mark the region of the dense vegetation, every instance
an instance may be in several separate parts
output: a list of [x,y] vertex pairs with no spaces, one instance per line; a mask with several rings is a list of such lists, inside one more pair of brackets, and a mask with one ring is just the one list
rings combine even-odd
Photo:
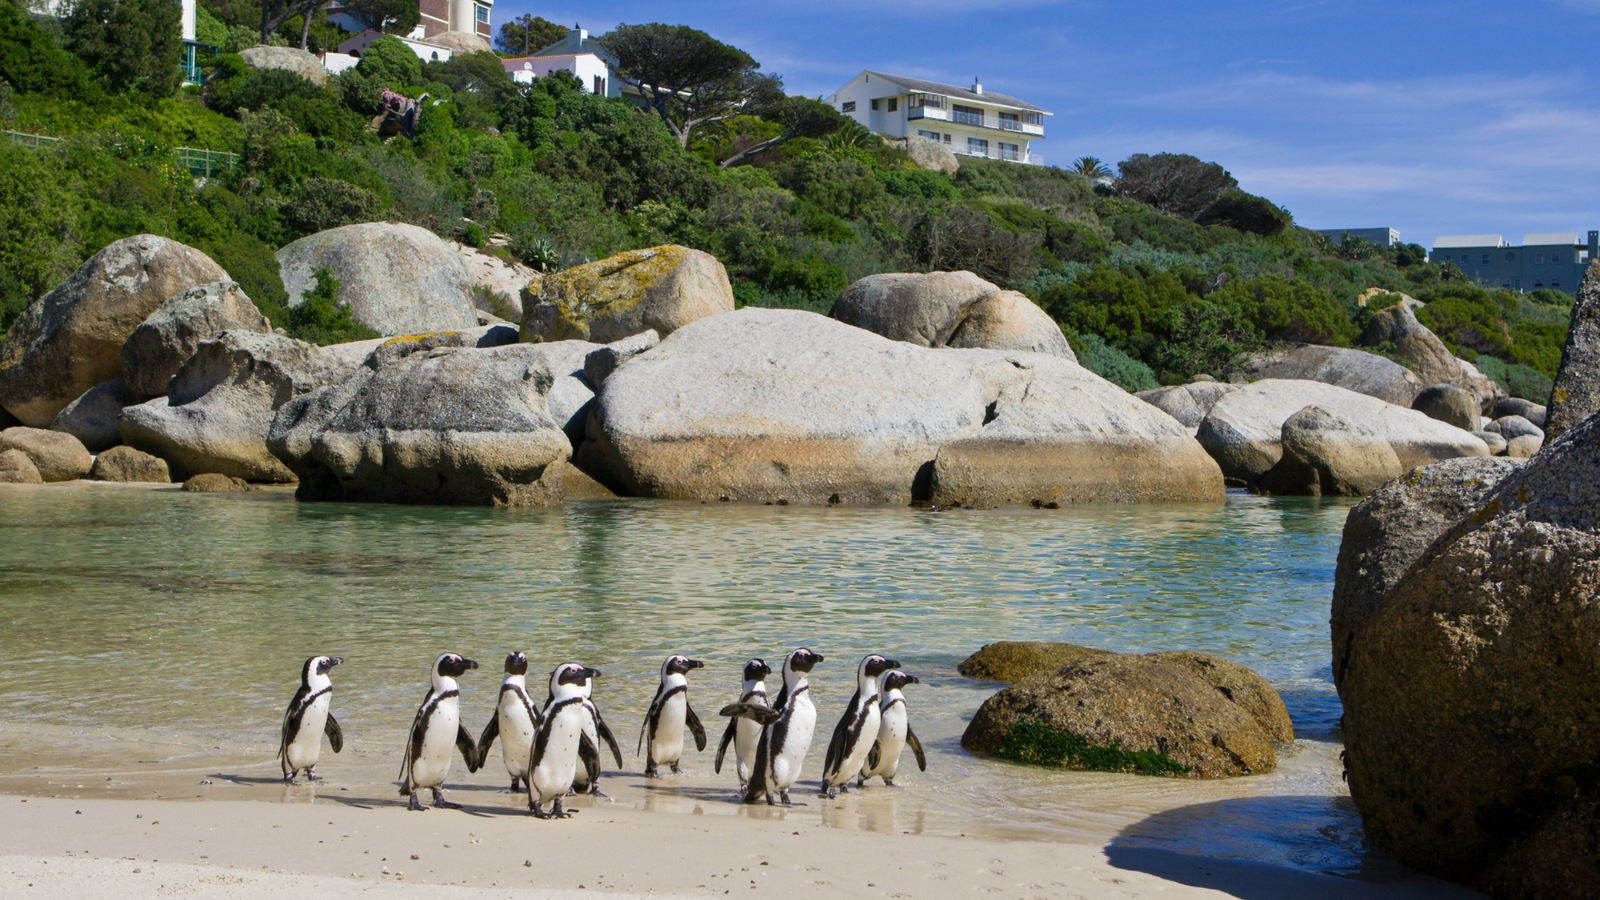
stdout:
[[[1114,187],[1098,183],[1094,173],[965,159],[953,177],[920,169],[901,151],[848,122],[773,92],[781,83],[750,60],[741,77],[756,90],[736,112],[694,125],[684,146],[657,113],[588,94],[570,77],[515,85],[491,52],[425,64],[397,41],[374,42],[360,65],[320,88],[282,71],[252,72],[232,53],[217,57],[204,88],[173,89],[86,22],[39,23],[7,0],[0,1],[0,128],[67,138],[51,149],[0,145],[0,326],[107,242],[142,231],[163,234],[205,250],[232,274],[275,324],[327,341],[348,334],[327,312],[290,319],[272,253],[285,243],[328,227],[368,220],[406,221],[551,271],[630,248],[673,242],[706,250],[726,263],[741,304],[826,310],[849,282],[875,272],[963,268],[1030,295],[1057,319],[1086,363],[1132,390],[1226,369],[1232,356],[1274,341],[1351,344],[1371,313],[1357,298],[1372,286],[1428,301],[1421,317],[1463,357],[1535,399],[1558,363],[1571,298],[1549,291],[1526,296],[1472,286],[1452,267],[1430,265],[1415,244],[1389,250],[1353,241],[1341,248],[1293,225],[1288,212],[1244,192],[1221,166],[1174,154],[1131,157]],[[386,88],[413,97],[430,94],[416,137],[381,140],[367,126]],[[201,19],[225,47],[245,45],[262,20],[260,5],[201,1]],[[182,145],[242,154],[237,169],[200,181],[176,167],[172,150]],[[95,0],[95,8],[127,29],[167,13],[153,0]],[[543,21],[527,20],[506,46],[545,40]],[[304,18],[289,18],[278,29],[285,40],[305,36]],[[157,41],[139,57],[164,60],[170,48]],[[336,38],[315,18],[310,44]]]

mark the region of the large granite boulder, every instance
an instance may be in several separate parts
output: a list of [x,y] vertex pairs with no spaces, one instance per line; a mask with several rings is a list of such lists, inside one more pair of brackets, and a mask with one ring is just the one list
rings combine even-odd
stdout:
[[44,483],[37,467],[25,452],[15,449],[0,451],[0,484],[40,484]]
[[439,33],[428,38],[428,42],[449,48],[459,53],[492,52],[492,48],[488,40],[482,36],[471,32],[454,30]]
[[116,422],[123,409],[141,401],[126,386],[122,378],[116,378],[92,387],[62,410],[52,422],[51,429],[73,435],[81,441],[90,452],[99,453],[121,443],[121,436]]
[[1452,384],[1469,391],[1484,405],[1506,395],[1495,383],[1469,364],[1453,356],[1441,339],[1418,321],[1412,307],[1402,303],[1376,312],[1357,341],[1364,347],[1392,347],[1394,354],[1408,362],[1411,370],[1423,385]]
[[908,135],[900,144],[912,162],[922,169],[941,172],[947,175],[953,175],[960,167],[959,159],[943,142],[934,140],[918,135]]
[[1282,423],[1308,405],[1318,406],[1343,418],[1368,427],[1390,442],[1404,469],[1459,456],[1488,456],[1488,447],[1469,433],[1416,412],[1361,394],[1313,381],[1266,380],[1237,387],[1217,401],[1196,433],[1199,441],[1219,463],[1226,476],[1253,484],[1281,458]]
[[1558,437],[1600,409],[1600,261],[1594,261],[1588,267],[1575,299],[1567,338],[1549,402],[1546,429],[1552,439]]
[[889,339],[801,310],[748,309],[691,323],[609,375],[600,387],[589,433],[596,459],[628,494],[668,498],[806,503],[904,503],[916,499],[960,505],[1051,504],[1080,501],[1221,500],[1221,475],[1177,422],[1068,360],[1038,354],[969,350],[935,350]]
[[661,339],[654,330],[648,330],[642,333],[603,346],[593,351],[586,357],[584,365],[584,377],[591,386],[598,386],[614,371],[629,360],[650,350],[659,345]]
[[96,456],[88,477],[94,480],[127,483],[171,483],[170,472],[166,462],[154,456],[124,445],[115,447]]
[[999,641],[985,645],[957,666],[959,674],[971,678],[1007,682],[1015,682],[1037,674],[1053,671],[1084,659],[1108,655],[1113,652],[1064,643],[1037,641]]
[[1492,406],[1488,418],[1492,420],[1514,415],[1522,416],[1536,426],[1542,429],[1547,425],[1547,407],[1522,398],[1508,397],[1498,401]]
[[1054,320],[1024,295],[1003,290],[971,273],[963,271],[920,274],[879,274],[865,277],[848,287],[831,308],[830,317],[892,339],[929,347],[977,348],[1042,353],[1075,360],[1074,354]]
[[1260,491],[1271,494],[1319,496],[1364,496],[1405,472],[1394,449],[1386,439],[1371,429],[1316,406],[1308,406],[1286,419],[1281,430],[1282,458],[1261,478]]
[[1476,431],[1479,425],[1480,404],[1476,397],[1463,389],[1449,384],[1438,384],[1429,387],[1420,392],[1410,407],[1438,421],[1444,422],[1466,431]]
[[1280,697],[1260,676],[1240,665],[1198,653],[1115,654],[1074,647],[1080,652],[1071,662],[1027,676],[984,701],[962,736],[963,748],[1024,762],[1070,768],[1212,778],[1269,772],[1277,765],[1273,745],[1293,741],[1292,725]]
[[1473,435],[1483,441],[1488,447],[1492,456],[1504,456],[1508,447],[1508,441],[1498,433],[1486,431],[1472,431]]
[[193,286],[227,278],[227,273],[198,250],[154,235],[139,235],[113,242],[83,264],[62,284],[32,303],[12,325],[4,342],[0,342],[0,404],[25,425],[48,428],[59,412],[91,387],[122,375],[121,347],[135,328],[167,299]]
[[289,71],[319,86],[326,84],[328,72],[315,55],[299,48],[258,45],[238,51],[239,55],[250,69],[258,71],[277,69]]
[[1135,396],[1167,413],[1193,432],[1197,428],[1218,399],[1235,388],[1235,384],[1212,381],[1197,381],[1188,384],[1158,388],[1139,392]]
[[247,493],[259,491],[258,487],[242,479],[216,473],[203,473],[191,477],[183,482],[183,490],[187,492],[206,493]]
[[1310,380],[1333,385],[1378,398],[1397,405],[1409,407],[1424,385],[1412,371],[1388,358],[1361,350],[1315,345],[1300,345],[1290,348],[1253,354],[1236,370],[1245,382],[1267,379]]
[[[467,268],[471,286],[504,296],[506,310],[519,320],[523,310],[522,293],[525,288],[534,286],[533,294],[538,295],[537,285],[542,284],[542,276],[535,270],[514,259],[506,260],[488,250],[476,248],[466,244],[452,241],[450,245],[458,254]],[[474,299],[479,311],[499,315],[503,311],[488,307],[480,294],[474,294]]]
[[[273,422],[271,448],[300,476],[299,499],[464,505],[542,505],[560,501],[572,445],[550,409],[550,393],[561,372],[551,365],[561,344],[517,345],[488,348],[450,346],[432,337],[397,342],[373,354],[366,364],[324,390],[289,402]],[[571,372],[571,355],[558,368]],[[582,355],[575,362],[581,372]]]
[[61,482],[83,478],[91,469],[93,458],[81,442],[71,435],[49,430],[20,426],[0,431],[0,451],[19,450],[31,459],[44,482]]
[[1520,459],[1529,459],[1542,448],[1544,440],[1542,436],[1525,434],[1515,436],[1507,439],[1506,457]]
[[672,244],[647,249],[630,251],[542,278],[536,303],[525,298],[521,332],[523,341],[581,340],[607,344],[652,329],[664,337],[680,327],[703,318],[733,311],[735,303],[726,270],[718,260],[704,252]]
[[1348,781],[1368,836],[1407,864],[1435,875],[1465,882],[1499,898],[1589,897],[1600,883],[1600,732],[1600,501],[1600,417],[1591,416],[1471,504],[1410,565],[1353,634],[1342,677]]
[[316,284],[315,270],[326,265],[340,284],[337,296],[342,304],[349,306],[355,319],[386,336],[467,330],[478,326],[468,268],[451,246],[431,232],[414,225],[393,223],[364,223],[331,229],[296,240],[277,251],[276,258],[291,307],[296,307]]
[[134,330],[122,347],[123,380],[127,388],[143,401],[166,394],[168,381],[197,349],[200,343],[228,330],[270,333],[272,326],[236,282],[220,281],[193,287],[166,300]]
[[1496,419],[1486,426],[1484,430],[1496,433],[1508,440],[1522,436],[1536,436],[1542,440],[1545,436],[1545,432],[1529,420],[1521,415],[1507,415]]

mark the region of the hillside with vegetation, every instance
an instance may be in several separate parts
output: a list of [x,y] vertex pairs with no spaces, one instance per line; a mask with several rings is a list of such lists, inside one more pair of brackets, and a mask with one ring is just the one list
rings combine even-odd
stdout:
[[[550,272],[631,248],[676,243],[713,253],[728,269],[739,304],[826,311],[853,280],[877,272],[967,269],[1005,288],[1024,291],[1059,322],[1084,363],[1130,390],[1224,373],[1237,355],[1288,341],[1351,346],[1374,309],[1407,294],[1428,304],[1417,315],[1461,355],[1515,393],[1543,402],[1558,364],[1571,298],[1553,291],[1484,291],[1453,267],[1431,265],[1418,245],[1388,249],[1348,241],[1343,248],[1294,225],[1288,212],[1243,191],[1222,167],[1180,154],[1136,155],[1120,164],[1118,178],[1098,177],[1104,169],[1085,159],[1077,171],[966,159],[952,176],[919,168],[903,151],[813,101],[783,96],[780,80],[736,49],[688,29],[645,26],[717,56],[733,75],[697,95],[723,105],[699,118],[666,102],[653,108],[587,94],[573,78],[517,85],[492,52],[426,64],[393,39],[374,42],[359,65],[320,87],[284,70],[253,71],[225,52],[210,65],[204,87],[178,87],[174,30],[164,4],[145,0],[97,0],[63,22],[36,21],[11,0],[0,0],[0,129],[65,139],[46,147],[0,140],[0,327],[108,242],[143,231],[170,237],[205,251],[222,265],[275,324],[325,342],[350,337],[324,311],[292,317],[273,251],[292,240],[335,226],[377,220],[407,222]],[[250,44],[261,19],[259,7],[201,4],[201,22],[226,50]],[[415,98],[427,94],[415,137],[381,138],[369,125],[389,91]],[[237,166],[210,178],[196,178],[176,162],[175,147],[238,154]],[[279,31],[312,47],[334,39],[326,23],[286,18]],[[106,37],[111,20],[122,33],[173,33],[173,41],[126,48]]]

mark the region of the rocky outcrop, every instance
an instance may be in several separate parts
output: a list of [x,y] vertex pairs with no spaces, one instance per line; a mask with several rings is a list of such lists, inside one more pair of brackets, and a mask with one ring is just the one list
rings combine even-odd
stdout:
[[319,86],[327,82],[327,71],[315,55],[299,48],[259,45],[238,51],[248,68],[258,71],[280,69],[292,72]]
[[140,401],[126,386],[120,377],[92,387],[62,410],[51,423],[51,430],[67,433],[79,439],[91,453],[99,453],[121,443],[122,438],[115,422],[124,408]]
[[1471,884],[1499,898],[1588,897],[1600,880],[1600,749],[1594,723],[1600,720],[1600,614],[1600,417],[1590,417],[1469,504],[1409,566],[1354,632],[1342,674],[1348,781],[1368,836],[1413,868]]
[[1491,420],[1513,415],[1521,416],[1543,430],[1547,421],[1547,407],[1521,398],[1509,397],[1500,400],[1493,404],[1489,416]]
[[1358,340],[1361,345],[1371,347],[1392,347],[1394,354],[1408,362],[1411,370],[1423,385],[1450,384],[1466,389],[1477,398],[1482,406],[1506,395],[1495,383],[1468,364],[1454,357],[1442,341],[1432,332],[1420,323],[1409,305],[1400,304],[1376,312]]
[[328,383],[348,368],[318,347],[279,335],[228,331],[203,344],[170,381],[168,396],[125,409],[117,422],[125,443],[166,460],[175,478],[184,479],[203,473],[218,473],[250,481],[288,483],[295,477],[267,448],[267,434],[277,409],[293,398]]
[[468,330],[478,326],[468,267],[450,245],[425,229],[413,225],[393,223],[365,223],[334,228],[292,242],[278,251],[276,257],[291,308],[300,305],[305,294],[315,287],[315,270],[326,265],[340,284],[338,295],[341,304],[350,306],[354,318],[385,336]]
[[941,142],[918,135],[910,135],[898,142],[914,164],[925,170],[942,172],[947,175],[952,175],[960,168],[959,160],[951,150]]
[[193,287],[166,300],[134,330],[122,347],[123,380],[127,388],[142,401],[166,394],[168,381],[203,342],[226,330],[249,331],[264,334],[272,332],[272,326],[236,282],[220,281]]
[[75,480],[87,475],[94,460],[81,442],[69,434],[23,426],[0,431],[0,451],[19,450],[30,458],[44,482],[58,482]]
[[1431,419],[1421,413],[1334,386],[1308,381],[1267,380],[1237,387],[1219,399],[1200,426],[1196,438],[1218,462],[1226,476],[1253,484],[1281,458],[1281,437],[1283,422],[1308,405],[1316,405],[1345,419],[1368,427],[1390,442],[1404,469],[1455,457],[1488,455],[1488,448],[1470,433]]
[[0,452],[0,484],[43,484],[43,479],[31,458],[21,450],[9,449]]
[[[523,310],[522,291],[532,285],[535,297],[542,279],[538,272],[514,259],[504,259],[490,251],[453,241],[449,244],[458,254],[467,268],[471,285],[504,295],[507,311],[519,320]],[[480,312],[502,314],[495,309],[488,308],[474,295]]]
[[1404,470],[1393,448],[1387,440],[1371,429],[1316,406],[1308,406],[1286,419],[1281,430],[1282,458],[1261,478],[1261,492],[1282,495],[1333,496],[1364,496],[1401,475]]
[[163,460],[128,446],[118,446],[96,456],[88,478],[101,481],[129,483],[167,483],[171,482],[168,464]]
[[1424,385],[1410,370],[1388,358],[1360,350],[1314,345],[1300,345],[1290,348],[1253,354],[1233,374],[1242,375],[1245,382],[1267,379],[1312,380],[1375,397],[1400,406],[1410,407]]
[[1600,409],[1600,261],[1595,261],[1588,267],[1573,305],[1568,334],[1549,403],[1546,429],[1552,439],[1558,437]]
[[226,279],[228,274],[198,250],[154,235],[139,235],[114,242],[89,259],[63,283],[31,304],[12,325],[4,342],[0,342],[0,404],[25,425],[47,428],[62,409],[95,385],[122,376],[121,347],[136,327],[169,297],[196,285]]
[[667,498],[805,503],[902,503],[924,498],[939,504],[1051,504],[1109,500],[1221,500],[1221,475],[1177,422],[1067,360],[1043,355],[972,350],[934,350],[888,339],[800,310],[747,309],[694,322],[611,374],[600,387],[590,433],[595,456],[627,494]]
[[885,274],[868,276],[854,283],[837,299],[829,315],[833,318],[894,340],[926,347],[976,348],[1041,353],[1076,360],[1058,325],[1028,298],[1015,292],[1004,291],[967,271],[920,274]]
[[733,311],[735,305],[730,282],[721,263],[705,252],[674,245],[630,251],[542,278],[537,303],[525,298],[521,332],[524,342],[576,340],[610,343],[653,329],[664,338],[678,328],[703,318]]
[[1434,419],[1467,431],[1478,430],[1480,405],[1477,398],[1461,388],[1447,384],[1438,384],[1427,388],[1418,394],[1411,407]]
[[452,30],[439,33],[428,38],[428,42],[449,48],[459,53],[492,52],[489,41],[480,35],[469,32]]
[[660,342],[659,336],[651,329],[640,334],[602,346],[589,354],[584,361],[584,377],[589,384],[597,387],[614,371],[629,360],[658,346]]
[[959,674],[971,678],[1007,682],[1015,682],[1034,675],[1052,671],[1085,659],[1113,655],[1112,652],[1065,643],[1034,641],[1000,641],[985,645],[957,666]]
[[1062,666],[1025,677],[984,702],[961,737],[966,750],[1027,762],[1068,768],[1210,778],[1263,773],[1276,767],[1274,744],[1293,741],[1292,727],[1281,699],[1262,678],[1241,665],[1196,653],[1114,654],[1073,647],[1078,657]]
[[[324,390],[288,403],[273,423],[270,446],[300,477],[299,499],[466,505],[542,505],[560,501],[572,444],[551,412],[549,398],[559,376],[581,366],[584,353],[561,354],[562,344],[507,346],[483,349],[448,345],[429,338],[396,342],[373,355],[367,364]],[[564,354],[568,357],[554,367],[551,362]]]
[[188,492],[221,493],[246,493],[260,490],[259,488],[242,479],[216,473],[204,473],[193,476],[184,482],[183,489]]
[[1188,384],[1160,388],[1139,392],[1135,396],[1167,413],[1193,432],[1198,427],[1218,399],[1235,388],[1234,384],[1211,381],[1196,381]]

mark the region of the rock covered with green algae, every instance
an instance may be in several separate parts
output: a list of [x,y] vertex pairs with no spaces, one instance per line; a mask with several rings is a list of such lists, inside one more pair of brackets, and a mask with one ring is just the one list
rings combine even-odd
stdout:
[[1238,664],[1194,652],[1121,654],[1064,644],[1005,642],[988,646],[962,664],[961,672],[983,678],[998,672],[1021,679],[984,702],[961,738],[966,749],[1024,762],[1075,769],[1211,778],[1263,773],[1277,766],[1273,745],[1293,741],[1292,725],[1280,697],[1259,675]]
[[609,343],[652,329],[664,338],[679,327],[702,318],[733,311],[735,303],[725,267],[709,254],[673,244],[631,251],[544,277],[537,284],[537,296],[524,292],[521,339],[527,342],[573,340]]

